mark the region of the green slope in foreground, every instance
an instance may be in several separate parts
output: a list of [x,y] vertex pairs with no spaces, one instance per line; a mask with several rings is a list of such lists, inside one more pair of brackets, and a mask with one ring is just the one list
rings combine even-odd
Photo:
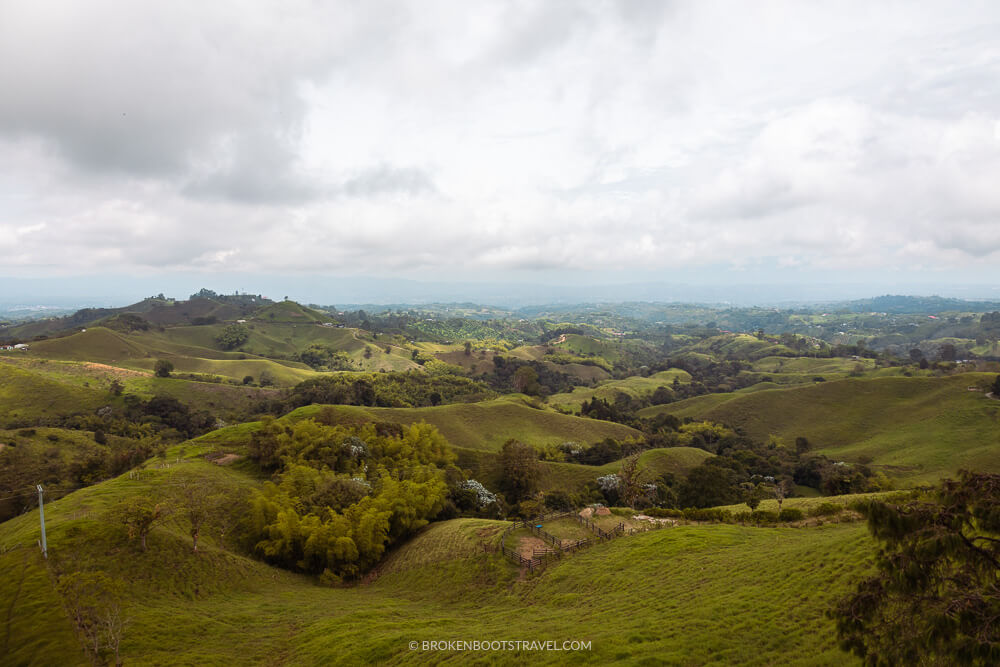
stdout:
[[[704,396],[657,407],[654,411],[726,423],[743,428],[751,436],[763,440],[773,433],[789,444],[798,436],[807,437],[819,451],[837,459],[856,461],[865,457],[905,484],[932,483],[963,468],[1000,473],[1000,402],[986,397],[982,390],[969,391],[969,387],[985,387],[995,379],[995,374],[966,373],[948,377],[900,377],[849,379],[786,389]],[[641,413],[651,417],[653,409]]]
[[[169,482],[172,470],[153,470],[143,482],[122,478],[77,492],[48,506],[50,560],[44,563],[30,547],[38,535],[34,513],[0,525],[0,545],[29,545],[0,555],[0,606],[16,624],[5,649],[20,664],[85,664],[45,569],[96,568],[129,582],[126,614],[131,619],[122,648],[126,664],[168,665],[425,663],[431,661],[564,664],[568,661],[592,664],[855,664],[836,649],[833,626],[823,612],[866,571],[873,548],[861,523],[833,524],[808,528],[754,528],[729,525],[691,525],[622,538],[575,553],[536,575],[522,577],[505,559],[477,548],[479,540],[495,540],[498,522],[460,519],[431,527],[388,558],[386,573],[369,586],[329,588],[242,557],[204,538],[202,553],[192,554],[184,523],[177,518],[152,532],[149,552],[142,554],[126,543],[123,530],[106,517],[117,500]],[[411,641],[480,640],[590,641],[590,650],[574,652],[427,653],[409,648]],[[236,471],[189,460],[178,465],[204,474],[206,484],[231,489],[251,482]]]

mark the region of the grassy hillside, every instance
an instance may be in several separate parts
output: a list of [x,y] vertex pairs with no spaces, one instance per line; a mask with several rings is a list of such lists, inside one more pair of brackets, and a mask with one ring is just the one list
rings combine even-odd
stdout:
[[[321,345],[347,354],[359,370],[406,370],[419,368],[411,359],[409,350],[389,344],[390,353],[384,352],[388,343],[360,337],[368,335],[355,329],[331,327],[314,322],[296,323],[260,321],[248,323],[249,337],[246,342],[240,345],[237,352],[223,353],[229,356],[246,355],[291,358],[311,345]],[[164,346],[182,345],[198,348],[191,351],[194,356],[209,356],[197,353],[200,348],[215,350],[218,346],[215,340],[227,325],[217,324],[206,326],[173,327],[152,335]],[[367,347],[372,352],[370,357],[363,356]],[[283,362],[287,365],[300,365]]]
[[[600,476],[617,472],[623,463],[619,460],[600,466],[591,466],[575,463],[552,461],[539,461],[540,473],[537,483],[538,490],[546,493],[558,490],[574,493],[584,493],[586,485]],[[654,477],[670,472],[680,478],[685,477],[689,471],[711,456],[706,450],[686,447],[649,449],[640,455],[640,469],[646,469]],[[471,477],[481,482],[491,489],[501,488],[502,466],[497,453],[455,447],[459,466],[470,473]]]
[[767,339],[762,340],[748,334],[735,334],[731,333],[712,337],[694,344],[684,349],[685,353],[706,355],[716,359],[728,359],[753,360],[775,355],[793,355],[794,351],[790,348]]
[[0,616],[4,621],[4,627],[0,632],[0,662],[9,665],[63,665],[84,666],[90,664],[78,641],[72,624],[63,607],[61,599],[54,588],[44,560],[33,544],[18,546],[3,544],[14,549],[0,554]]
[[874,360],[864,358],[858,359],[838,357],[826,358],[796,357],[776,357],[770,356],[756,360],[752,367],[754,371],[770,373],[797,373],[815,375],[848,374],[858,366],[869,372],[876,367]]
[[[346,421],[371,420],[408,424],[423,420],[437,427],[444,437],[455,447],[483,451],[498,451],[508,439],[515,438],[533,445],[541,446],[571,441],[589,444],[609,437],[620,438],[639,436],[639,432],[624,425],[561,414],[550,410],[532,408],[515,395],[499,399],[472,404],[456,404],[419,408],[378,408],[347,406],[332,406],[333,410]],[[326,406],[313,405],[301,408],[292,413],[293,418],[314,416]]]
[[[248,375],[259,381],[261,373],[266,371],[276,385],[292,385],[317,374],[302,363],[267,359],[237,352],[229,352],[171,340],[168,333],[152,332],[137,334],[125,334],[96,326],[66,337],[38,342],[32,345],[28,355],[33,358],[88,362],[151,371],[159,358],[170,361],[178,372],[216,375],[241,380]],[[187,327],[182,329],[205,330],[198,335],[211,336],[212,327]]]
[[508,522],[484,519],[460,519],[434,523],[428,526],[418,535],[390,553],[378,567],[379,576],[416,569],[430,564],[441,563],[478,555],[483,552],[482,543],[493,544],[499,540],[501,533],[509,526]]
[[[260,400],[278,396],[280,389],[266,388],[175,378],[159,378],[148,372],[95,363],[50,360],[23,357],[10,360],[9,364],[36,376],[34,381],[26,386],[34,387],[31,391],[22,395],[25,404],[35,412],[60,391],[68,391],[70,395],[81,394],[89,399],[80,403],[79,411],[92,411],[92,406],[113,403],[114,399],[109,393],[112,381],[117,380],[124,386],[123,393],[148,398],[155,396],[170,396],[193,408],[204,409],[227,421],[246,416]],[[73,400],[65,400],[63,410],[59,414],[76,412]],[[50,388],[44,391],[40,388],[45,382],[57,384],[45,384]]]
[[612,363],[622,359],[622,343],[618,341],[601,340],[588,336],[577,334],[568,334],[550,342],[550,346],[556,350],[579,356],[587,356],[600,357]]
[[818,450],[836,459],[856,461],[866,456],[890,475],[908,484],[932,482],[965,468],[983,471],[1000,471],[1000,401],[989,399],[980,391],[968,391],[969,386],[986,386],[996,377],[990,374],[967,373],[948,377],[899,377],[848,379],[792,388],[699,397],[656,408],[663,412],[723,422],[740,427],[753,437],[762,439],[773,433],[789,443],[797,436],[807,437]]
[[613,403],[618,393],[623,393],[636,398],[649,395],[661,386],[671,387],[675,377],[680,383],[690,382],[691,378],[687,372],[679,369],[673,369],[654,374],[648,377],[634,376],[619,380],[613,380],[602,383],[597,387],[578,387],[569,393],[552,394],[548,399],[549,404],[563,407],[579,414],[581,402],[599,398]]
[[250,375],[257,383],[266,372],[276,386],[291,386],[310,378],[316,377],[318,373],[301,364],[292,364],[263,359],[227,359],[223,360],[192,357],[178,357],[165,355],[161,357],[137,360],[133,360],[127,365],[151,371],[154,367],[157,359],[165,359],[173,363],[176,371],[182,373],[197,373],[209,375],[216,375],[239,380]]
[[36,420],[40,418],[71,415],[91,412],[107,402],[109,397],[106,392],[98,389],[61,383],[36,372],[20,368],[0,360],[0,425],[15,423],[25,420]]
[[[623,461],[616,461],[600,466],[591,466],[561,462],[542,462],[542,472],[539,482],[540,489],[544,491],[556,490],[579,491],[589,482],[594,481],[597,477],[617,472],[621,467]],[[703,449],[684,447],[649,449],[642,453],[639,460],[640,469],[644,469],[654,476],[670,473],[682,478],[692,469],[712,455]]]
[[[753,528],[730,525],[685,526],[621,538],[568,556],[536,576],[520,577],[513,566],[496,554],[479,553],[478,542],[494,540],[499,522],[461,519],[430,527],[387,558],[380,577],[368,587],[330,588],[247,559],[206,536],[200,554],[192,554],[184,523],[178,517],[153,530],[148,553],[138,551],[108,514],[121,499],[168,486],[177,469],[199,472],[208,486],[233,491],[253,482],[235,470],[189,459],[168,470],[151,470],[142,481],[120,478],[74,493],[47,506],[50,559],[43,563],[31,547],[38,535],[37,515],[26,515],[0,525],[0,546],[28,545],[0,556],[0,597],[12,628],[5,649],[17,664],[85,664],[63,607],[58,603],[50,575],[91,568],[128,582],[125,604],[130,623],[122,646],[124,661],[133,664],[357,664],[365,662],[425,663],[429,660],[474,659],[505,664],[564,664],[568,659],[591,664],[665,662],[672,664],[856,664],[836,650],[832,623],[823,613],[863,572],[873,550],[862,523],[834,524],[811,528]],[[409,649],[413,640],[584,640],[591,648],[580,652],[426,653]]]
[[253,314],[252,319],[257,321],[270,322],[283,322],[302,323],[331,321],[330,317],[325,314],[292,301],[281,301],[265,305]]

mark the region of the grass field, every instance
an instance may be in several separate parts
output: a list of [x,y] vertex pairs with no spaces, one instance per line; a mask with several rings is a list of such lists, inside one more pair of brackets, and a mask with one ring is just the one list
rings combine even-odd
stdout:
[[[794,508],[803,510],[807,514],[818,506],[826,504],[834,504],[846,507],[855,501],[877,498],[899,493],[910,493],[906,492],[887,491],[889,492],[880,492],[826,496],[784,498],[781,508]],[[757,509],[764,511],[778,511],[777,500],[769,498],[761,501]],[[752,511],[745,503],[717,507],[734,513]]]
[[622,393],[638,398],[652,394],[658,387],[663,386],[670,388],[675,378],[682,383],[690,382],[691,378],[687,372],[679,369],[673,369],[654,374],[648,377],[634,376],[619,380],[610,380],[602,383],[596,387],[577,387],[570,393],[553,394],[546,399],[549,404],[571,410],[575,414],[579,413],[581,402],[598,398],[613,403],[617,394]]
[[[726,423],[742,428],[752,437],[763,439],[773,434],[789,443],[799,436],[807,437],[817,450],[838,460],[856,461],[869,456],[875,466],[905,484],[932,483],[963,468],[985,471],[1000,471],[1000,402],[986,397],[981,390],[968,391],[968,386],[986,386],[996,377],[990,374],[966,373],[947,377],[899,377],[848,379],[783,389],[704,396],[657,407],[655,411]],[[655,414],[651,408],[644,415]]]
[[566,334],[562,342],[553,342],[549,344],[555,350],[569,353],[580,356],[593,356],[600,357],[611,363],[622,359],[622,342],[602,340],[579,334]]
[[[45,564],[30,547],[37,536],[37,516],[25,515],[0,526],[0,546],[29,545],[0,556],[0,594],[11,629],[5,652],[19,664],[86,664],[46,570],[98,569],[129,582],[125,609],[130,621],[122,649],[127,664],[277,664],[300,665],[374,662],[481,661],[504,664],[563,664],[568,660],[590,664],[856,664],[835,648],[832,623],[823,613],[866,569],[873,549],[861,522],[805,528],[753,528],[730,525],[681,526],[617,539],[565,557],[537,575],[524,578],[502,556],[478,553],[478,541],[494,539],[501,522],[460,519],[429,527],[389,556],[378,579],[369,586],[334,589],[247,559],[205,538],[201,553],[193,555],[181,521],[170,522],[153,531],[147,554],[126,543],[123,530],[105,519],[105,512],[126,495],[146,493],[174,473],[163,469],[141,482],[122,478],[80,491],[48,505],[50,560]],[[590,649],[578,652],[426,653],[409,649],[411,641],[476,640],[590,641]],[[243,484],[237,472],[195,461],[179,464],[206,474],[206,483],[231,487]]]
[[[12,416],[31,414],[47,416],[89,411],[117,400],[109,393],[112,381],[117,380],[124,385],[123,393],[136,395],[147,399],[156,396],[167,396],[175,398],[189,406],[206,410],[227,421],[245,417],[261,399],[277,397],[279,389],[187,380],[174,377],[164,378],[155,377],[151,372],[88,362],[62,361],[21,357],[0,364],[0,378],[6,378],[7,382],[0,381],[0,397],[5,386],[19,389],[16,396],[23,406],[16,409],[17,400],[5,401],[4,405],[12,411]],[[19,383],[4,375],[4,368],[11,366],[25,372]],[[77,404],[73,396],[86,397]],[[52,403],[49,413],[40,412]]]
[[508,526],[508,522],[484,519],[463,519],[434,523],[428,526],[416,536],[388,554],[378,568],[379,576],[420,568],[430,564],[441,563],[474,556],[483,553],[482,543],[493,545],[499,541],[500,535]]
[[[560,490],[579,494],[589,482],[593,482],[597,477],[617,472],[621,467],[621,461],[614,461],[601,466],[591,466],[567,462],[539,461],[540,473],[538,481],[538,490],[545,492]],[[640,455],[640,468],[647,469],[653,477],[670,472],[681,478],[711,455],[704,450],[685,447],[649,449]],[[469,471],[472,477],[494,489],[499,488],[502,468],[497,453],[478,450],[456,448],[459,466]]]
[[[372,420],[407,424],[423,420],[435,426],[454,447],[482,451],[499,451],[507,439],[516,438],[533,445],[542,446],[572,441],[588,444],[610,437],[616,438],[637,437],[639,432],[620,424],[565,415],[550,410],[531,407],[515,395],[494,400],[471,404],[456,404],[418,408],[377,408],[346,406],[331,406],[345,421]],[[301,408],[292,413],[292,418],[315,416],[324,406],[315,405]]]
[[[268,373],[275,384],[289,386],[315,376],[316,372],[304,364],[290,361],[268,359],[238,352],[227,352],[194,344],[199,341],[184,339],[211,335],[211,327],[182,327],[181,342],[171,339],[167,333],[153,332],[127,335],[97,326],[62,338],[41,341],[32,345],[29,354],[30,358],[84,362],[151,371],[159,358],[170,361],[178,372],[216,375],[241,380],[248,374],[258,381],[262,372]],[[197,330],[193,334],[182,331]]]
[[793,350],[783,345],[766,340],[761,340],[749,334],[738,334],[730,333],[709,338],[685,348],[685,354],[701,353],[715,359],[734,359],[749,360],[760,359],[775,355],[794,354]]
[[[347,354],[360,370],[405,370],[419,368],[410,358],[410,351],[396,346],[390,346],[390,353],[385,352],[385,342],[359,339],[359,331],[355,329],[323,326],[316,322],[309,321],[300,323],[255,321],[248,324],[249,338],[239,347],[240,353],[264,357],[291,357],[311,345],[322,345]],[[215,339],[227,325],[218,325],[175,327],[150,335],[166,345],[184,345],[194,348],[216,349]],[[367,347],[371,350],[371,358],[365,358],[364,353]]]
[[870,371],[875,368],[875,360],[863,358],[858,359],[837,357],[828,358],[795,357],[791,358],[771,356],[759,359],[753,363],[752,367],[754,371],[770,373],[797,373],[814,375],[837,374],[847,374],[854,370],[856,366],[860,366],[866,371]]
[[99,389],[63,383],[49,378],[39,373],[18,367],[0,360],[0,425],[28,420],[36,420],[41,418],[65,416],[90,412],[107,403],[109,397],[106,392]]

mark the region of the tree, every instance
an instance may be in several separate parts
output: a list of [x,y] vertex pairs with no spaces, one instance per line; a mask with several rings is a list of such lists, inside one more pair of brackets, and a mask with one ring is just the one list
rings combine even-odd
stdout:
[[991,391],[994,397],[1000,398],[1000,375],[998,375],[995,380],[991,387]]
[[538,375],[534,368],[530,366],[521,366],[514,374],[513,379],[514,387],[517,392],[528,394],[537,394],[539,390]]
[[221,348],[227,350],[233,349],[243,344],[249,339],[250,333],[249,328],[243,324],[235,323],[229,325],[216,337],[216,341]]
[[783,502],[787,494],[787,483],[783,480],[778,480],[773,487],[773,494],[777,503],[779,514],[781,510]]
[[753,485],[752,487],[746,490],[744,501],[747,504],[751,511],[755,511],[760,504],[766,494],[766,490],[761,487],[761,485]]
[[174,501],[182,516],[188,520],[193,544],[193,552],[198,553],[198,541],[204,526],[212,517],[219,503],[217,497],[206,493],[203,480],[195,476],[189,474],[177,477],[177,483]]
[[58,589],[80,633],[86,640],[86,649],[95,661],[101,661],[101,652],[105,647],[113,652],[116,665],[121,665],[119,647],[128,621],[123,617],[121,607],[122,583],[112,579],[102,572],[75,572],[59,578]]
[[366,346],[363,355],[365,359],[369,359],[374,355],[370,346]]
[[876,561],[877,573],[863,580],[854,593],[842,599],[829,614],[835,619],[842,648],[862,657],[867,664],[948,664],[983,665],[1000,663],[1000,631],[996,622],[1000,614],[1000,475],[962,471],[958,481],[944,480],[931,499],[913,500],[902,506],[874,500],[861,507],[872,535],[881,545]]
[[503,445],[500,456],[500,460],[502,471],[502,486],[509,495],[509,502],[515,502],[532,494],[535,490],[539,473],[539,466],[535,450],[527,444],[511,438]]
[[115,378],[110,384],[109,389],[110,393],[115,396],[120,396],[124,389],[124,385],[119,379]]
[[165,378],[170,377],[170,375],[174,369],[174,365],[170,361],[161,359],[156,361],[154,365],[154,374],[158,377]]
[[164,507],[145,496],[136,496],[124,502],[119,511],[119,519],[126,527],[130,541],[137,538],[141,541],[141,551],[147,551],[147,537],[155,525],[165,517]]
[[628,507],[636,508],[641,500],[647,499],[648,495],[647,485],[649,481],[645,470],[638,467],[640,453],[636,453],[624,459],[620,470],[618,474],[621,479],[621,494]]
[[249,375],[245,375],[242,382],[245,385],[250,385],[253,381],[253,376]]
[[697,508],[733,504],[739,500],[738,490],[733,486],[733,474],[731,470],[709,463],[704,463],[691,470],[680,489],[679,502],[683,507],[693,507]]
[[464,355],[467,356],[471,356],[472,348],[472,344],[469,340],[464,343]]

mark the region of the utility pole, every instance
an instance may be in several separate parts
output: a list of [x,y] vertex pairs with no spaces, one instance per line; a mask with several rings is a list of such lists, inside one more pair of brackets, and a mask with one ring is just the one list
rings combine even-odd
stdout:
[[43,487],[38,483],[37,488],[39,496],[40,523],[41,527],[41,546],[43,557],[47,559],[47,549],[46,534],[43,501]]

